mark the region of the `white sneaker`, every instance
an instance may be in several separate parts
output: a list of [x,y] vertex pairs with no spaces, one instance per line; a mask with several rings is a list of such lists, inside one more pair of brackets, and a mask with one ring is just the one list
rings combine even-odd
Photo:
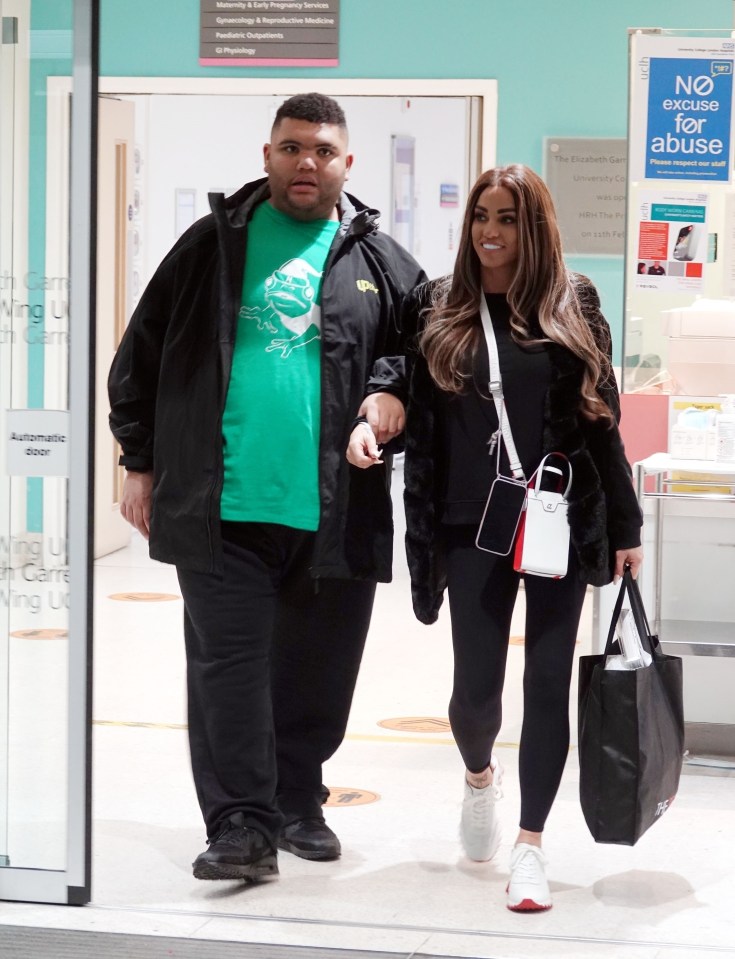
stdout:
[[511,874],[507,889],[507,906],[511,911],[522,912],[544,911],[552,908],[552,900],[544,868],[547,860],[540,848],[531,844],[517,843],[513,849],[511,855]]
[[503,795],[500,786],[504,769],[494,755],[491,759],[490,768],[493,774],[493,782],[484,788],[475,788],[465,781],[464,794],[460,827],[460,837],[466,856],[475,861],[488,861],[496,854],[501,841],[501,827],[495,815],[495,804]]

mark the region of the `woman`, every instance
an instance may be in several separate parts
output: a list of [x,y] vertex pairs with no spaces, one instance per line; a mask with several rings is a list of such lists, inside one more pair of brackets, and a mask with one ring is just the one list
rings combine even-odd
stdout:
[[[519,759],[521,802],[520,829],[512,854],[506,905],[514,911],[540,911],[552,906],[541,847],[543,830],[560,782],[569,746],[569,692],[576,636],[587,584],[601,585],[621,575],[627,563],[635,576],[642,560],[640,542],[641,517],[617,425],[619,402],[610,362],[610,333],[591,282],[565,268],[552,198],[542,180],[528,167],[514,165],[486,171],[473,187],[468,200],[454,274],[419,287],[410,297],[403,316],[404,333],[415,346],[406,428],[405,493],[408,556],[415,614],[423,623],[434,623],[447,588],[454,649],[454,684],[449,709],[452,730],[466,767],[460,834],[466,854],[473,860],[490,860],[501,842],[495,810],[503,770],[491,750],[501,725],[501,701],[512,613],[521,577],[513,568],[513,557],[482,552],[474,543],[496,467],[496,454],[488,455],[488,442],[499,426],[489,388],[488,356],[479,315],[480,295],[486,298],[497,342],[507,415],[526,478],[531,476],[546,452],[559,451],[568,457],[573,473],[568,512],[571,540],[568,573],[561,580],[525,575],[526,618],[523,721]],[[364,466],[376,449],[367,429],[354,431],[351,461]],[[500,471],[509,474],[507,453],[501,449]]]

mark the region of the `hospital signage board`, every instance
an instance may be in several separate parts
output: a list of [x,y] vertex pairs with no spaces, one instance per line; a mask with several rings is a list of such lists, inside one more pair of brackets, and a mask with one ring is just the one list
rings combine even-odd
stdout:
[[685,180],[703,182],[730,182],[732,167],[733,76],[735,60],[735,40],[710,37],[689,38],[645,36],[638,38],[631,99],[631,180]]
[[339,0],[200,0],[200,66],[279,66],[324,67],[338,66]]
[[624,255],[624,240],[627,155],[627,143],[625,138],[550,137],[545,139],[544,162],[544,176],[555,203],[564,253],[576,255]]

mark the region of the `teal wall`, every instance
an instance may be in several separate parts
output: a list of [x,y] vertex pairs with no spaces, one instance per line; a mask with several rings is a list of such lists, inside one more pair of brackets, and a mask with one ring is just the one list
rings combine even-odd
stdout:
[[733,26],[733,0],[412,0],[341,0],[340,67],[328,69],[216,68],[198,66],[199,0],[101,0],[101,73],[105,75],[244,77],[387,77],[496,78],[500,84],[498,161],[540,165],[542,136],[624,136],[626,131],[627,65],[627,28],[640,26],[710,29]]
[[[543,139],[547,136],[624,137],[627,129],[628,64],[628,27],[652,26],[673,29],[729,29],[733,24],[733,0],[480,0],[341,0],[340,67],[319,70],[199,66],[199,0],[101,0],[100,72],[105,76],[306,77],[309,87],[319,88],[319,77],[492,77],[498,81],[498,163],[525,163],[542,173]],[[612,329],[617,363],[621,354],[623,313],[623,260],[611,257],[570,258],[569,266],[591,276],[599,290]]]
[[[499,86],[497,162],[524,162],[542,173],[542,146],[544,136],[625,136],[627,123],[627,28],[651,25],[668,29],[727,29],[733,25],[733,0],[488,0],[341,0],[340,67],[328,69],[206,68],[198,66],[199,0],[101,0],[101,74],[122,76],[281,77],[306,79],[305,88],[318,88],[319,77],[496,78]],[[620,356],[623,313],[623,271],[621,258],[569,258],[570,266],[593,277],[612,328],[617,362]]]
[[[72,58],[72,11],[71,0],[56,2],[34,0],[31,7],[30,64],[30,88],[36,95],[31,96],[29,124],[29,181],[33,186],[29,193],[29,271],[39,276],[45,276],[46,208],[46,97],[37,95],[41,90],[45,94],[47,77],[70,74]],[[34,373],[29,377],[28,408],[41,408],[44,404],[43,386],[44,376],[45,350],[44,343],[37,340],[28,345],[29,367]],[[44,326],[44,290],[27,290],[29,324],[40,331]]]
[[[31,0],[30,62],[29,169],[28,219],[29,223],[28,252],[28,270],[38,276],[45,276],[46,216],[46,83],[48,76],[69,76],[72,66],[72,0]],[[45,326],[43,290],[20,290],[28,302],[28,323],[34,330],[33,342],[28,344],[28,381],[27,408],[42,408],[44,404],[45,349],[41,335]],[[43,532],[43,480],[37,477],[27,479],[27,528],[29,532]]]
[[[523,162],[542,172],[542,142],[545,136],[625,136],[627,120],[627,29],[636,25],[689,30],[728,29],[733,25],[733,0],[501,0],[341,0],[340,66],[332,69],[203,68],[198,65],[199,0],[100,0],[100,70],[106,76],[245,77],[304,78],[304,89],[317,88],[319,77],[372,78],[495,78],[499,84],[498,163]],[[31,98],[29,176],[29,268],[45,274],[46,76],[70,74],[73,0],[32,0]],[[621,350],[623,310],[623,266],[620,258],[575,258],[569,265],[591,276],[598,287],[612,329],[617,359]],[[30,347],[28,406],[43,406],[44,352],[41,345]],[[41,480],[29,480],[29,529],[41,529]],[[31,297],[30,308],[42,310],[42,301]]]

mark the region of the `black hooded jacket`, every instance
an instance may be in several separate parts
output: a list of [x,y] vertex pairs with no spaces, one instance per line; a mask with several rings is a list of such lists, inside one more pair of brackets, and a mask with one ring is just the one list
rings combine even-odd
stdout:
[[[122,448],[121,464],[129,469],[154,472],[149,554],[155,559],[200,572],[221,571],[220,499],[223,481],[222,419],[229,383],[246,254],[248,223],[254,207],[270,196],[266,178],[248,184],[226,200],[222,194],[210,194],[211,212],[184,233],[158,267],[135,310],[112,365],[108,382],[111,428]],[[346,193],[340,197],[341,222],[328,255],[321,294],[322,399],[319,462],[320,519],[311,566],[313,576],[390,581],[393,528],[389,488],[391,463],[364,471],[350,466],[345,459],[346,444],[360,403],[367,393],[386,390],[405,400],[404,361],[396,356],[397,316],[403,296],[425,277],[417,263],[390,237],[377,231],[378,214]]]

